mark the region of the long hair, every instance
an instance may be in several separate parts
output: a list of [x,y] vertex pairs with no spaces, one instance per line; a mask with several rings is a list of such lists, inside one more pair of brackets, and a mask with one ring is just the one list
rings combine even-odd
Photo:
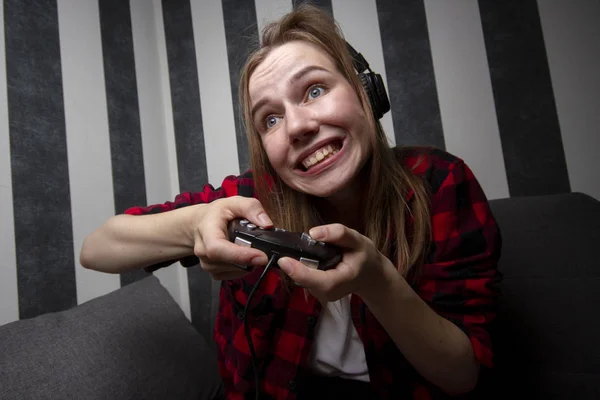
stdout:
[[[405,150],[401,147],[391,148],[380,123],[375,120],[368,98],[355,70],[340,28],[329,14],[317,7],[309,4],[303,4],[280,19],[265,26],[263,30],[259,48],[251,53],[241,72],[239,91],[242,112],[251,154],[251,166],[258,198],[276,226],[300,233],[324,222],[315,205],[315,197],[293,190],[280,179],[270,164],[259,134],[252,120],[249,87],[250,78],[255,69],[263,62],[272,49],[291,41],[305,41],[317,46],[334,60],[337,68],[358,95],[363,109],[368,119],[369,133],[372,152],[362,172],[365,176],[367,197],[364,209],[365,231],[361,233],[371,239],[381,253],[393,262],[405,277],[412,268],[422,264],[430,236],[430,215],[427,189],[422,180],[403,164],[402,160]],[[413,196],[411,208],[407,203],[406,198],[411,191]]]

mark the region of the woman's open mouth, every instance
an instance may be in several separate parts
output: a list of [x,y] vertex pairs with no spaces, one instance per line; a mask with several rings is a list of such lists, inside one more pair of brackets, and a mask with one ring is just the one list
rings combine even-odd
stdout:
[[320,165],[336,155],[342,149],[343,145],[342,140],[337,140],[327,144],[310,155],[304,159],[301,163],[301,170],[306,172]]

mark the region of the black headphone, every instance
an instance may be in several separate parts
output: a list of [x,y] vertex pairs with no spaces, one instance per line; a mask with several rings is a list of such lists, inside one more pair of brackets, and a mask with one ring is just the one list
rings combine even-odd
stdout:
[[349,51],[353,61],[353,64],[358,73],[359,78],[369,98],[374,116],[377,120],[381,119],[384,114],[390,110],[390,102],[381,75],[371,71],[368,63],[364,57],[353,48],[350,44],[346,42]]

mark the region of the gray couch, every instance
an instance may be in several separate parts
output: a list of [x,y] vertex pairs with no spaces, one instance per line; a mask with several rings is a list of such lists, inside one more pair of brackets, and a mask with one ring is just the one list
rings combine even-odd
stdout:
[[[518,394],[533,398],[600,399],[600,346],[596,342],[600,337],[597,307],[600,303],[600,267],[595,253],[600,246],[600,202],[580,193],[504,199],[490,202],[502,232],[503,250],[500,268],[504,275],[502,307],[491,331],[496,349],[496,369],[482,373],[480,386],[468,397],[489,399],[510,398]],[[65,311],[10,323],[0,327],[0,399],[87,399],[198,399],[202,394],[217,397],[221,391],[214,352],[190,324],[177,305],[154,276]]]
[[153,275],[63,312],[45,314],[32,319],[16,321],[0,327],[0,400],[67,400],[71,399],[102,400],[199,399],[206,393],[216,396],[220,388],[215,354],[191,324],[167,291]]
[[506,399],[522,393],[524,398],[543,399],[600,399],[600,289],[600,202],[580,192],[561,195],[515,198],[490,201],[491,206],[502,231],[503,245],[500,268],[504,275],[502,306],[491,331],[496,353],[496,367],[493,373],[484,374],[476,398]]

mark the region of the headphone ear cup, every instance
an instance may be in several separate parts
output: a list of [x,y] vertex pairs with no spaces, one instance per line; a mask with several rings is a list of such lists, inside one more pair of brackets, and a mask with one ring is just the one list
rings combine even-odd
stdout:
[[382,116],[386,113],[391,109],[389,98],[387,94],[383,80],[380,74],[373,73],[374,80],[373,78],[376,95],[378,105],[378,109]]
[[378,111],[377,101],[374,97],[375,91],[372,83],[369,74],[365,73],[360,73],[358,76],[367,95],[369,99],[371,108],[373,112],[375,119],[381,118]]
[[371,73],[360,73],[359,78],[366,92],[371,104],[371,106],[374,116],[377,120],[381,119],[384,114],[390,110],[390,105],[382,78],[379,74]]

